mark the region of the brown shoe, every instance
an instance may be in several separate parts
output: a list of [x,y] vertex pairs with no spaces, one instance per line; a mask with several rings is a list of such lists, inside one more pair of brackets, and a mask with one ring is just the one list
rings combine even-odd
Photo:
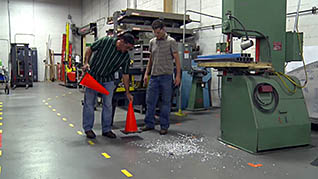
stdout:
[[147,127],[146,125],[140,128],[141,131],[145,131],[154,130],[154,128]]
[[116,135],[111,131],[107,132],[102,133],[102,135],[109,138],[114,138],[112,139],[116,138]]
[[86,137],[89,138],[93,139],[97,137],[96,136],[94,132],[92,131],[94,130],[88,130],[90,131],[85,131]]
[[168,133],[168,129],[161,129],[159,133],[161,134],[159,135],[166,135]]

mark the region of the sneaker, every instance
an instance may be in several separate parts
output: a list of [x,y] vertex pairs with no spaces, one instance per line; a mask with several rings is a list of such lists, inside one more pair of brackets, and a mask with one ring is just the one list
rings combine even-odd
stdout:
[[94,130],[88,130],[90,131],[85,131],[86,137],[89,138],[93,139],[97,137],[96,136],[94,132],[92,131]]
[[161,134],[159,135],[165,135],[169,132],[168,131],[167,129],[161,129],[159,133]]
[[140,128],[141,131],[145,131],[154,130],[154,126],[153,128],[147,127],[146,125]]
[[112,139],[116,138],[116,135],[111,131],[107,132],[101,133],[103,134],[101,135],[109,138],[114,138]]

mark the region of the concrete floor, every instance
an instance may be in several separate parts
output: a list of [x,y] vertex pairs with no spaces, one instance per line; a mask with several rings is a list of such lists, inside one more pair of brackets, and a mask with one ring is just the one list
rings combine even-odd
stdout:
[[[132,178],[145,179],[203,179],[212,178],[216,179],[231,178],[245,179],[250,178],[296,178],[315,179],[318,175],[318,168],[309,164],[318,157],[318,131],[312,131],[312,146],[271,151],[255,155],[240,150],[234,149],[218,141],[220,109],[216,109],[202,112],[189,114],[184,118],[172,116],[169,134],[165,136],[160,136],[157,131],[146,132],[134,135],[124,135],[118,130],[124,128],[126,112],[122,109],[118,109],[115,116],[114,131],[117,135],[117,139],[108,139],[101,136],[100,109],[96,113],[94,130],[98,136],[92,143],[77,131],[82,131],[81,124],[81,101],[83,94],[77,89],[70,89],[60,86],[56,83],[36,83],[32,89],[17,88],[9,95],[1,94],[0,99],[3,103],[3,124],[0,128],[3,132],[2,137],[2,154],[0,158],[1,173],[0,178],[9,179],[94,179],[104,178],[115,179],[128,178],[120,171],[125,169],[132,174]],[[138,124],[143,124],[143,115],[136,114]],[[247,163],[262,164],[262,167],[254,168]],[[111,158],[106,158],[100,154],[107,153]],[[179,152],[190,146],[185,153]],[[67,121],[61,119],[66,117]]]

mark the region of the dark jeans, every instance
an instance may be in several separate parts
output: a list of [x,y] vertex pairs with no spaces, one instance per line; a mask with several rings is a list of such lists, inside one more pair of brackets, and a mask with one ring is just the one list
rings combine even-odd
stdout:
[[[98,92],[89,88],[86,88],[85,93],[84,99],[83,114],[83,127],[84,131],[92,130],[94,123],[94,109]],[[106,82],[101,84],[108,90],[110,94],[106,96],[105,94],[102,94],[103,101],[102,112],[102,133],[107,132],[111,130],[112,114],[112,99],[115,86],[113,81],[111,82]]]
[[162,99],[162,103],[160,107],[160,123],[161,129],[168,129],[169,127],[169,118],[171,107],[172,88],[172,84],[173,76],[171,75],[162,75],[158,76],[151,76],[148,87],[147,92],[146,99],[147,109],[146,113],[145,122],[146,126],[152,129],[155,125],[154,119],[157,102],[160,94],[161,94]]

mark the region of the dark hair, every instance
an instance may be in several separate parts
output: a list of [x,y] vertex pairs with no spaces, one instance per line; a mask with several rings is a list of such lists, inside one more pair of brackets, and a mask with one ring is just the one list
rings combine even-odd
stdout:
[[129,33],[127,33],[123,34],[120,38],[121,39],[126,43],[134,45],[135,43],[134,36],[133,35]]
[[160,28],[161,30],[164,26],[165,27],[164,23],[162,23],[164,22],[159,19],[158,19],[154,21],[153,21],[152,25],[152,29],[154,30]]

